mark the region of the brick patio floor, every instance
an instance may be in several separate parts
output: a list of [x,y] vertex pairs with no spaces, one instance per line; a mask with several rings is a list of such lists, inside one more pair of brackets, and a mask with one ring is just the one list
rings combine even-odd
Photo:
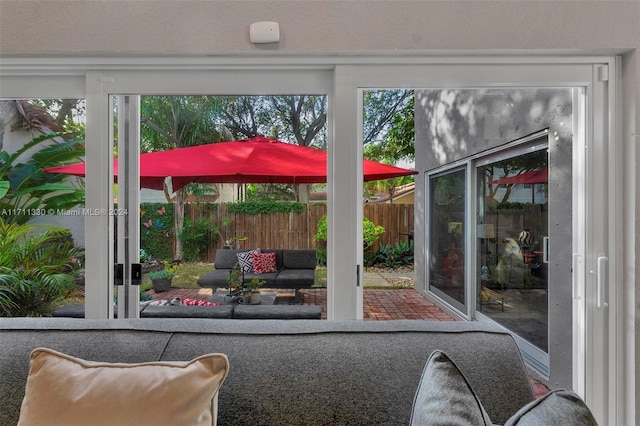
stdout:
[[[402,319],[448,321],[454,321],[455,319],[443,311],[436,305],[428,301],[413,289],[395,289],[391,290],[379,289],[364,289],[364,320],[395,320]],[[149,291],[154,299],[170,299],[174,297],[205,299],[212,295],[212,290],[204,288],[196,289],[176,289],[154,295],[153,290]],[[327,294],[325,288],[299,290],[302,296],[302,304],[320,306],[322,307],[322,320],[327,318]],[[293,292],[278,291],[277,304],[288,304],[293,303]]]

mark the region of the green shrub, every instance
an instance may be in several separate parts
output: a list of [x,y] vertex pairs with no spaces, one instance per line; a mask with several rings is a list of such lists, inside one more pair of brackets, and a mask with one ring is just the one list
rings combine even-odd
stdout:
[[69,231],[62,228],[50,226],[37,226],[14,224],[8,224],[0,219],[0,316],[41,316],[50,315],[57,302],[66,297],[75,286],[75,278],[83,274],[84,250],[74,246]]
[[183,256],[186,261],[195,261],[200,260],[201,254],[206,252],[212,239],[217,238],[219,231],[217,227],[208,219],[201,217],[193,221],[186,219],[183,228],[178,237],[180,238],[183,246]]
[[313,238],[315,242],[316,241],[325,241],[326,243],[328,231],[327,216],[323,214],[323,217],[318,221],[317,226],[317,231]]
[[404,241],[395,245],[390,244],[386,245],[380,245],[379,251],[369,258],[369,264],[365,261],[365,266],[380,266],[394,268],[413,264],[414,258],[414,247],[413,240],[408,241]]
[[384,226],[376,225],[367,218],[364,218],[363,223],[363,236],[364,248],[365,250],[372,246],[380,237],[385,231]]
[[262,200],[260,201],[252,201],[233,203],[227,204],[229,213],[234,214],[240,214],[253,215],[279,213],[301,213],[305,211],[306,207],[306,203],[283,201]]
[[147,274],[151,280],[163,279],[172,278],[174,277],[177,270],[177,266],[169,263],[165,262],[164,268],[160,270],[156,271],[151,271]]
[[141,222],[140,229],[140,247],[146,254],[148,259],[173,259],[173,204],[169,203],[142,203],[140,207],[140,218]]
[[146,292],[151,289],[152,289],[153,285],[150,281],[147,281],[142,283],[139,287],[140,299],[138,299],[142,302],[143,301],[148,301],[152,300],[152,296]]
[[[50,209],[59,210],[66,210],[84,204],[85,198],[85,191],[83,187],[69,183],[68,175],[48,173],[44,171],[45,168],[62,164],[75,162],[85,154],[84,143],[84,135],[76,133],[73,137],[60,140],[60,136],[73,136],[69,133],[54,133],[39,136],[26,143],[18,151],[11,153],[0,149],[0,212],[11,211],[15,214],[2,215],[3,221],[24,224],[32,218],[28,211],[37,210],[46,211]],[[32,150],[36,151],[29,155],[29,159],[23,162],[24,153]],[[47,141],[57,138],[56,143],[51,144]]]
[[363,263],[365,267],[375,266],[377,261],[378,252],[370,251],[364,251],[363,256]]
[[[380,237],[385,231],[384,226],[376,225],[367,218],[363,218],[363,242],[365,250],[372,246]],[[327,217],[325,214],[319,221],[317,225],[317,231],[314,237],[314,241],[326,241],[327,237]]]
[[320,249],[316,249],[316,257],[317,265],[320,266],[326,266],[327,264],[327,251],[325,250]]

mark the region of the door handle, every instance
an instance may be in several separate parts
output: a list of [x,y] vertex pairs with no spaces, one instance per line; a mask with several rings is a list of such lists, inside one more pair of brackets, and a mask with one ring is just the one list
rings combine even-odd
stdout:
[[607,276],[608,256],[598,256],[596,264],[596,308],[602,310],[608,308],[608,300],[607,295],[608,291],[607,280]]
[[549,263],[549,237],[543,237],[543,263]]
[[122,264],[114,264],[114,284],[117,285],[124,285],[124,265]]
[[131,264],[131,284],[134,285],[140,285],[142,281],[142,265],[139,263],[135,263]]

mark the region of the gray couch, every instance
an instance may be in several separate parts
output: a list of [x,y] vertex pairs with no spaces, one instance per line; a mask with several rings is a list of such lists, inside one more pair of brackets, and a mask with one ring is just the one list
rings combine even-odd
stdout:
[[[266,281],[265,288],[290,289],[311,288],[315,281],[316,253],[314,249],[283,249],[279,250],[261,249],[262,253],[276,252],[276,266],[277,272],[264,274],[246,273],[243,280],[247,282],[256,277]],[[238,262],[237,253],[249,250],[227,249],[216,250],[215,263],[215,269],[198,278],[197,283],[200,287],[213,288],[224,288],[228,286],[228,279],[232,269]],[[296,291],[296,299],[299,296]]]
[[[101,320],[18,318],[0,318],[0,425],[16,424],[28,372],[29,354],[35,347],[47,347],[85,359],[112,362],[137,362],[157,360],[187,360],[210,352],[223,352],[229,357],[230,373],[219,394],[219,425],[405,425],[409,423],[413,401],[426,361],[434,350],[439,349],[447,353],[461,369],[478,395],[493,422],[502,424],[521,407],[534,399],[522,359],[511,336],[492,327],[473,322],[383,321],[347,321],[343,322],[313,321],[175,319]],[[158,407],[139,407],[150,411]]]

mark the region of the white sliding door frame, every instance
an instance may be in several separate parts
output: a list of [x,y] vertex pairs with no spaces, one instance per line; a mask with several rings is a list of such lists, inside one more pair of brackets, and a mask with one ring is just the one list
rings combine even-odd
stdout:
[[[108,130],[112,127],[111,111],[106,110],[112,96],[127,95],[141,96],[148,95],[297,95],[305,94],[327,95],[331,104],[332,74],[326,70],[240,69],[217,69],[213,70],[184,70],[89,72],[87,76],[87,116],[91,118],[91,132],[87,124],[86,152],[88,173],[86,178],[87,208],[108,211],[113,207],[113,169],[113,137]],[[86,249],[86,261],[87,271],[96,271],[85,287],[85,311],[89,318],[114,318],[113,306],[108,301],[113,299],[113,287],[104,283],[113,283],[113,270],[114,258],[112,237],[113,233],[113,217],[96,217],[96,228],[101,230]],[[129,240],[139,241],[139,226],[130,226]],[[127,310],[131,312],[136,307],[128,305]],[[328,144],[332,147],[332,138],[330,134]],[[137,211],[137,208],[129,207],[128,211]],[[134,174],[138,168],[132,168]],[[139,176],[130,176],[135,179]]]

